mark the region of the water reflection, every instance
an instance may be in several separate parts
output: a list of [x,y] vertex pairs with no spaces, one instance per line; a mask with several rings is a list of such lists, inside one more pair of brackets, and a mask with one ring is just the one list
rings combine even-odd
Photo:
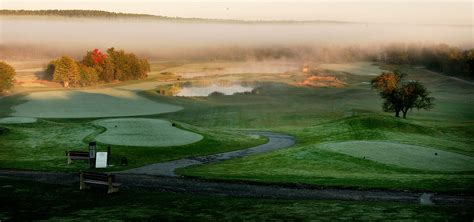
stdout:
[[255,88],[254,84],[243,82],[235,82],[227,80],[219,80],[217,81],[198,81],[172,84],[160,87],[157,91],[159,94],[167,96],[182,96],[186,97],[207,96],[232,95],[236,93],[240,93],[251,92]]

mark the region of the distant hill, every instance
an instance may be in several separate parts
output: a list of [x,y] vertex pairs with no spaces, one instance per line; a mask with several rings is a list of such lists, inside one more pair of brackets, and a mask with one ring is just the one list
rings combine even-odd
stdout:
[[142,14],[129,13],[113,12],[97,10],[8,10],[2,9],[0,12],[0,16],[53,16],[77,18],[105,18],[109,19],[120,18],[140,18],[147,19],[170,20],[188,21],[207,22],[216,22],[239,23],[349,23],[351,22],[335,21],[326,21],[312,20],[306,21],[284,20],[276,20],[272,21],[264,20],[243,20],[221,19],[190,18],[174,17],[162,16],[158,15]]

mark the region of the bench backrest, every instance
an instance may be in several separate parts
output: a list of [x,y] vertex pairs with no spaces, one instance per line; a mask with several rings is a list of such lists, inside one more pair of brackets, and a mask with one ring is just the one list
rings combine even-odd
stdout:
[[103,173],[89,172],[81,172],[83,179],[88,179],[100,181],[108,181],[109,177],[111,177],[113,183],[114,181],[115,183],[115,175]]

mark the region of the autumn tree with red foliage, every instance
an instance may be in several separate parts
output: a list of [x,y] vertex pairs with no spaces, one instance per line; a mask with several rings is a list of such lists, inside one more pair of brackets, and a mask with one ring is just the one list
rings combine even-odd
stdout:
[[[103,53],[98,49],[93,49],[92,51],[88,51],[80,62],[74,62],[77,68],[71,68],[71,70],[65,70],[63,66],[60,72],[55,71],[58,66],[57,60],[50,62],[45,72],[50,75],[50,79],[63,83],[67,87],[89,86],[101,82],[123,81],[130,80],[141,79],[146,78],[150,68],[148,61],[144,59],[139,59],[134,53],[126,53],[125,51],[121,50],[116,51],[113,47],[107,50],[107,54]],[[72,77],[76,81],[70,81]],[[58,76],[59,72],[62,76]],[[66,79],[66,76],[71,77]]]
[[104,54],[97,49],[94,49],[91,53],[92,60],[94,64],[94,65],[103,64],[105,59],[108,57],[106,56],[108,55]]

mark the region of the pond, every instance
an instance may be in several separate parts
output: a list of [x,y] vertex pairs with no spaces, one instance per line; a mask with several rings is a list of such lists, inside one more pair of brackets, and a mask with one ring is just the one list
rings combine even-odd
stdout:
[[232,95],[238,93],[252,92],[255,86],[249,83],[228,81],[224,80],[225,81],[201,81],[181,83],[164,86],[159,88],[158,92],[163,95],[170,96],[196,97],[203,97],[217,95]]

